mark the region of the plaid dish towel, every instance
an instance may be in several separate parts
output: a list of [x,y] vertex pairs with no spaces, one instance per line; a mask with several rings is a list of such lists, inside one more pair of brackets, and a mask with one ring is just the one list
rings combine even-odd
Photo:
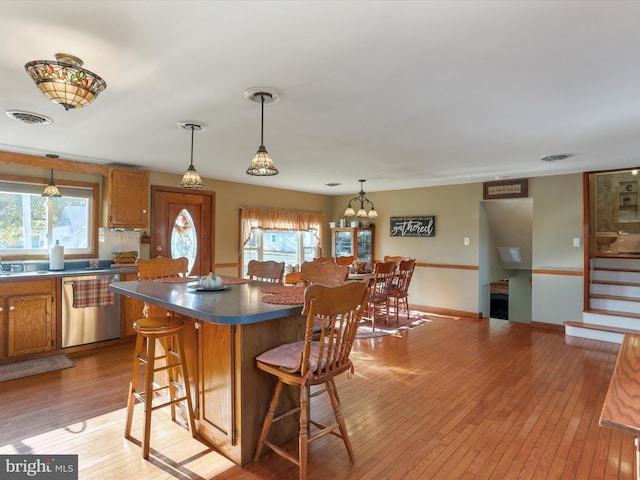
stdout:
[[98,279],[93,279],[89,280],[78,280],[73,282],[73,308],[82,308],[112,304],[114,303],[114,293],[109,288],[110,280]]

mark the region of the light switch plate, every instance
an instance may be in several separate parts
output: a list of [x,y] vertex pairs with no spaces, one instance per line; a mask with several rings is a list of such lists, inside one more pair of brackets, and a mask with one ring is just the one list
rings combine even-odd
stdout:
[[578,237],[574,237],[573,240],[573,247],[580,247],[581,245],[581,239]]
[[469,246],[470,244],[470,237],[464,237],[464,244],[465,246]]

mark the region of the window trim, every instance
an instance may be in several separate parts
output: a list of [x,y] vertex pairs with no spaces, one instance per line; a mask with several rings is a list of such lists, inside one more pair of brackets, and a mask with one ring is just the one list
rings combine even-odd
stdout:
[[[77,187],[91,189],[92,193],[91,199],[92,203],[92,211],[89,212],[89,220],[90,224],[88,228],[90,245],[88,253],[69,253],[65,252],[65,259],[98,258],[98,237],[100,206],[100,184],[96,183],[75,181],[56,179],[55,182],[58,187]],[[43,179],[39,178],[0,174],[0,181],[37,185],[42,185],[42,189],[49,183],[50,178]],[[10,255],[2,253],[3,260],[45,260],[49,258],[48,253],[39,254],[25,253]]]

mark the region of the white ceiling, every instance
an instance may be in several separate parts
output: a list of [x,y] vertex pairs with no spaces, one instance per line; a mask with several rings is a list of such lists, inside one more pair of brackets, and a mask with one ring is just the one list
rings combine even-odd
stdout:
[[[0,150],[37,154],[53,153],[67,159],[132,165],[181,174],[189,164],[191,132],[177,128],[179,121],[205,122],[209,128],[195,134],[194,164],[203,177],[328,194],[348,194],[359,191],[358,178],[366,178],[366,192],[555,174],[637,166],[640,149],[640,63],[636,57],[640,39],[640,2],[632,1],[129,1],[3,1],[0,6],[0,110],[17,109],[49,116],[55,123],[44,126],[26,125],[0,115]],[[23,68],[26,61],[53,60],[59,51],[83,58],[85,67],[105,78],[108,87],[89,107],[69,112],[45,100]],[[265,107],[264,143],[281,173],[274,177],[253,178],[244,173],[260,142],[260,106],[245,99],[242,92],[258,85],[280,90],[282,101]],[[561,162],[542,162],[540,156],[570,152],[574,156]],[[341,182],[341,186],[330,188],[328,182]]]

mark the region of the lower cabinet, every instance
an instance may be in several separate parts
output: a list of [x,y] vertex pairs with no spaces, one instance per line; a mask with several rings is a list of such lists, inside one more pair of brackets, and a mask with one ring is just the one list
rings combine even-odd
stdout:
[[50,279],[7,282],[3,284],[2,293],[0,297],[0,338],[7,339],[0,344],[0,357],[11,357],[48,351],[56,348],[55,342],[56,334],[56,297],[55,280]]
[[[258,370],[255,361],[257,355],[278,345],[303,338],[305,322],[300,314],[251,324],[235,325],[221,325],[187,318],[184,333],[186,356],[198,433],[219,451],[237,464],[243,465],[252,461],[263,418],[267,410],[276,381],[272,376]],[[274,428],[272,439],[278,443],[296,435],[298,423],[296,418],[291,417],[291,421],[282,422],[285,427]],[[297,390],[286,388],[281,400],[289,405],[297,403]]]
[[[121,336],[125,337],[137,334],[133,328],[133,323],[139,318],[143,317],[144,302],[140,300],[127,296],[121,294],[120,299]],[[137,271],[133,273],[122,273],[120,280],[123,281],[130,281],[137,280],[138,276]]]

